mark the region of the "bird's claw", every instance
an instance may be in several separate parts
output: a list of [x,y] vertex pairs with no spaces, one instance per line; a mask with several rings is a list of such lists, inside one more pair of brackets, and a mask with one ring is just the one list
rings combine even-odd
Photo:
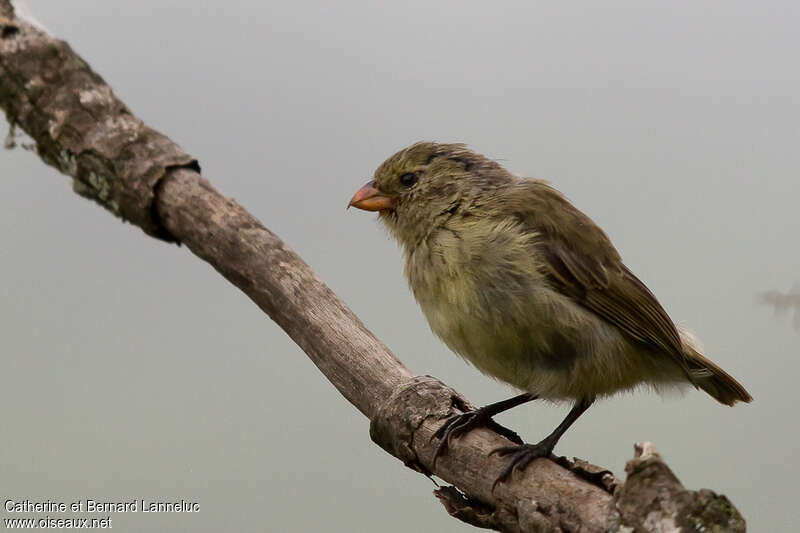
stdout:
[[535,444],[521,444],[517,446],[509,446],[497,448],[491,451],[488,455],[511,456],[506,465],[492,485],[492,492],[498,483],[507,481],[515,470],[521,471],[525,469],[530,462],[537,458],[545,458],[554,459],[552,452],[554,445],[546,441]]
[[481,408],[464,413],[451,415],[436,431],[432,436],[430,440],[441,439],[435,451],[433,459],[433,467],[435,468],[438,457],[446,452],[453,438],[457,438],[462,435],[477,427],[485,427],[505,437],[515,443],[522,444],[523,442],[517,433],[495,422],[487,412]]

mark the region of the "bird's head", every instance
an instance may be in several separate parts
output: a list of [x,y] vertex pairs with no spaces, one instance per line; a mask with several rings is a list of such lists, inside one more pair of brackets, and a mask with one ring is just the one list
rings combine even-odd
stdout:
[[513,181],[513,176],[493,161],[468,149],[464,144],[442,144],[431,142],[418,142],[394,154],[378,167],[372,180],[359,189],[348,205],[368,211],[378,211],[381,220],[403,246],[413,246],[422,238],[454,214],[470,206],[502,184]]

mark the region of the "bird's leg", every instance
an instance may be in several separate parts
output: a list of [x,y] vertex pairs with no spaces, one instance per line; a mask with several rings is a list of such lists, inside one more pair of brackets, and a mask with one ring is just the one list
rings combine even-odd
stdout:
[[503,456],[510,456],[508,463],[493,484],[492,491],[499,482],[506,482],[514,470],[523,470],[532,460],[542,457],[551,458],[553,449],[560,438],[575,421],[589,408],[594,401],[594,397],[578,400],[565,418],[553,432],[537,444],[521,444],[517,446],[502,447],[492,450],[489,455],[496,454]]
[[493,416],[522,404],[537,399],[536,395],[529,393],[524,393],[509,399],[487,405],[478,409],[449,417],[445,422],[433,435],[431,439],[441,438],[433,457],[434,468],[438,457],[446,451],[451,439],[464,434],[476,427],[482,426],[487,427],[504,436],[513,442],[521,444],[523,442],[515,432],[498,424],[492,420]]

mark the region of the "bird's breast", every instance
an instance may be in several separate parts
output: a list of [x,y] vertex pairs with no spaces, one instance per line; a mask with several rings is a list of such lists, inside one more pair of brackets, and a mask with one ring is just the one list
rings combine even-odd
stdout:
[[542,322],[537,317],[536,292],[547,289],[538,268],[532,235],[522,235],[514,224],[506,222],[492,225],[464,224],[456,228],[446,226],[406,254],[406,274],[415,297],[434,332],[454,351],[471,362],[483,372],[523,388],[523,382],[531,367],[531,346],[535,346],[537,331],[529,325]]
[[648,379],[652,369],[641,365],[648,360],[639,355],[640,348],[631,342],[616,328],[550,286],[540,272],[535,236],[518,234],[514,225],[496,227],[496,231],[446,228],[406,253],[406,272],[410,286],[432,330],[455,352],[472,363],[483,372],[517,387],[553,399],[573,398],[609,394]]

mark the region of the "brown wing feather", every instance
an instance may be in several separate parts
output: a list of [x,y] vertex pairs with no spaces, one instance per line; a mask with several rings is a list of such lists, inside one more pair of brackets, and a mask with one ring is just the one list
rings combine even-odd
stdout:
[[671,319],[652,293],[622,262],[618,253],[604,232],[588,217],[573,206],[557,191],[541,181],[532,180],[519,183],[513,194],[519,200],[513,203],[523,222],[539,233],[538,243],[545,258],[546,273],[554,288],[617,327],[635,340],[657,348],[673,356],[689,375],[689,371],[678,331]]

